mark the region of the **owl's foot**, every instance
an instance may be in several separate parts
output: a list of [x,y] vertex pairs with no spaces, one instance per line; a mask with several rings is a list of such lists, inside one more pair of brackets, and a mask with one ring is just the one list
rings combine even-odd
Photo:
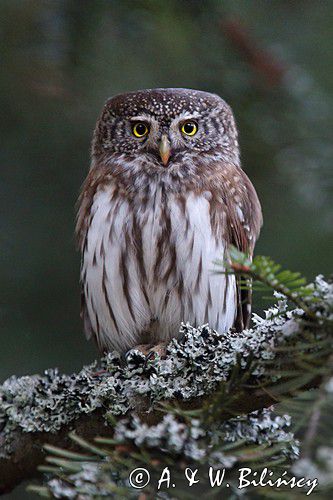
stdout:
[[147,359],[153,359],[157,356],[162,359],[166,357],[166,345],[165,341],[155,345],[153,344],[143,344],[135,346],[133,349],[140,351]]

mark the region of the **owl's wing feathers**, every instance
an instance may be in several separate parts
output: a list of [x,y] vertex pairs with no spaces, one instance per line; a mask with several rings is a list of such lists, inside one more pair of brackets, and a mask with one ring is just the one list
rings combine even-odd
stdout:
[[[251,182],[245,173],[239,169],[236,177],[232,177],[236,181],[230,191],[233,195],[226,194],[225,201],[227,206],[228,222],[228,242],[239,250],[248,254],[252,259],[254,247],[262,225],[262,215],[260,203],[256,192]],[[241,289],[239,277],[237,280],[237,312],[234,326],[237,331],[241,331],[249,326],[251,315],[252,294],[251,289]],[[237,178],[242,182],[237,183]]]
[[77,203],[77,215],[75,233],[78,247],[82,253],[86,243],[86,236],[91,220],[91,209],[96,191],[107,182],[108,176],[108,171],[103,165],[98,168],[92,166],[82,186]]
[[[91,221],[91,209],[95,195],[98,189],[107,181],[108,175],[107,169],[102,166],[99,168],[91,168],[83,184],[77,204],[77,214],[75,234],[76,234],[77,245],[81,252],[83,260],[84,253],[87,243],[87,234]],[[93,338],[98,345],[98,338],[92,326],[86,302],[86,299],[84,291],[85,282],[85,278],[82,274],[82,268],[80,281],[81,291],[81,317],[83,321],[83,326],[87,339]]]

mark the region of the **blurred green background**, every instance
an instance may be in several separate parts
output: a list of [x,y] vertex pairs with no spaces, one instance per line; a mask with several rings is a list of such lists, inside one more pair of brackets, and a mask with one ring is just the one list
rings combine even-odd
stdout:
[[106,98],[116,93],[143,88],[177,86],[216,92],[225,98],[233,108],[238,122],[244,167],[255,185],[262,203],[265,223],[256,253],[269,254],[284,265],[304,273],[310,280],[316,273],[331,273],[333,220],[332,190],[333,126],[333,1],[269,1],[98,1],[31,1],[0,0],[1,69],[0,76],[1,139],[0,162],[0,313],[1,345],[0,380],[15,374],[41,372],[45,367],[57,366],[64,371],[73,371],[96,356],[95,347],[84,340],[79,315],[79,256],[76,252],[73,234],[75,213],[74,208],[79,189],[88,169],[91,134],[98,114]]

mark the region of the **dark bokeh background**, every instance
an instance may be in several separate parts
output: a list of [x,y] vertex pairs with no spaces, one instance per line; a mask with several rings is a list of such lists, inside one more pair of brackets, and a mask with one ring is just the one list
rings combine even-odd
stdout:
[[15,374],[38,372],[47,367],[56,366],[65,371],[75,370],[96,356],[95,348],[83,338],[79,316],[79,257],[76,252],[73,234],[76,197],[89,165],[90,139],[96,118],[106,98],[116,93],[140,88],[176,86],[195,88],[219,93],[232,105],[239,125],[244,167],[254,182],[262,202],[265,223],[256,252],[268,254],[290,268],[301,271],[311,279],[316,273],[331,273],[333,218],[332,190],[333,130],[333,2],[304,1],[170,1],[46,1],[2,0],[0,5],[1,68],[0,77],[1,140],[0,161],[0,313],[1,345],[0,380]]

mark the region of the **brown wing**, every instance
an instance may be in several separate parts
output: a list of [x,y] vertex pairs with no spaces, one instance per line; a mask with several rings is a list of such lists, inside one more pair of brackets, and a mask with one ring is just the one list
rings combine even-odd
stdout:
[[97,168],[93,166],[90,170],[82,186],[79,198],[77,204],[77,210],[76,227],[75,231],[78,248],[82,251],[84,247],[87,232],[90,222],[90,212],[96,191],[106,183],[108,179],[108,170],[102,166]]
[[[236,179],[232,191],[233,195],[226,197],[227,211],[229,218],[228,224],[229,232],[229,242],[242,252],[246,253],[252,258],[254,247],[262,225],[262,215],[260,203],[256,192],[251,182],[247,176],[243,171],[239,170]],[[239,277],[237,279],[237,313],[234,326],[237,331],[241,331],[249,326],[251,315],[252,293],[250,289],[240,289]]]
[[[102,167],[98,168],[92,167],[89,172],[83,184],[77,205],[76,233],[77,245],[83,255],[86,244],[86,239],[87,233],[91,220],[91,209],[95,194],[101,185],[102,186],[107,180],[108,174],[107,169]],[[85,277],[83,276],[81,271],[80,285],[81,287],[81,317],[83,321],[84,332],[85,332],[87,339],[94,338],[97,343],[96,334],[92,327],[87,308],[85,299],[84,288]]]

